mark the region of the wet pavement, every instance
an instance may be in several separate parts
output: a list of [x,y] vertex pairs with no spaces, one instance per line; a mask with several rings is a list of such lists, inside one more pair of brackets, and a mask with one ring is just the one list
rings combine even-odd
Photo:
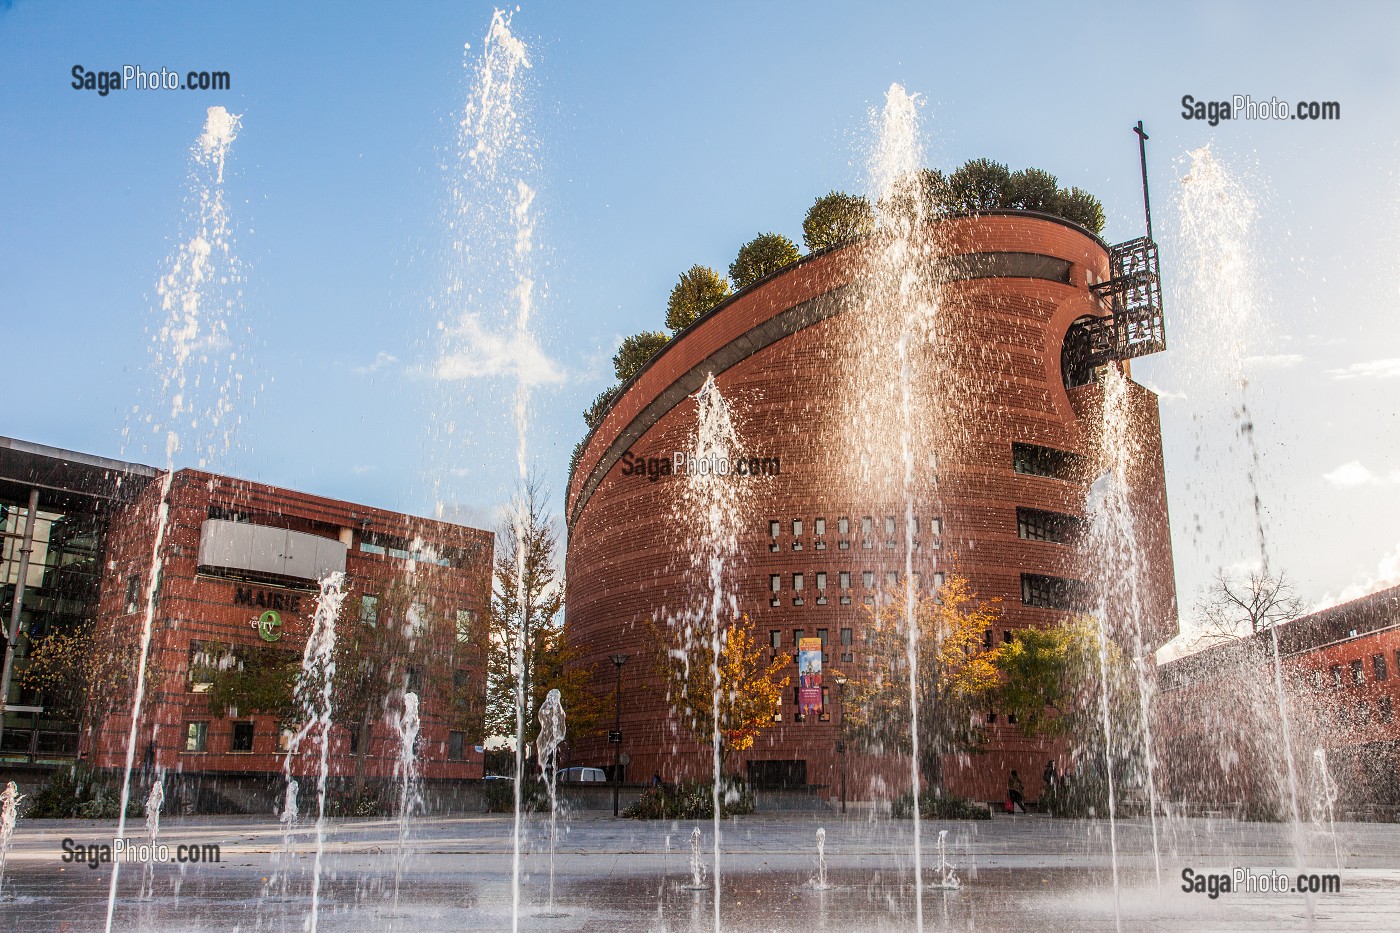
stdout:
[[[938,830],[947,830],[947,853],[963,885],[956,891],[924,889],[924,930],[1114,931],[1317,930],[1392,931],[1400,928],[1400,824],[1340,824],[1333,835],[1309,824],[1301,834],[1308,873],[1338,875],[1342,890],[1308,898],[1296,893],[1187,893],[1182,890],[1183,869],[1210,876],[1241,868],[1297,875],[1293,830],[1285,825],[1194,819],[1159,823],[1156,855],[1148,821],[1123,821],[1117,825],[1117,886],[1109,827],[1105,822],[1001,817],[989,822],[925,821],[922,835],[925,878],[933,880]],[[910,822],[823,814],[742,817],[723,826],[719,915],[722,929],[737,931],[903,931],[916,929]],[[406,858],[398,860],[398,824],[382,820],[335,820],[326,828],[317,929],[328,931],[510,930],[513,910],[511,818],[482,816],[434,819],[413,824]],[[547,918],[548,860],[545,823],[533,816],[524,833],[519,924],[521,930],[696,931],[716,929],[710,822],[702,823],[709,890],[689,892],[691,823],[628,821],[581,813],[562,822],[556,859],[556,916]],[[113,930],[302,930],[309,915],[315,828],[300,826],[288,863],[279,824],[242,818],[191,818],[168,820],[160,839],[166,846],[217,844],[218,863],[153,866],[154,894],[142,899],[143,866],[128,862],[121,867]],[[0,931],[103,930],[112,866],[63,861],[65,837],[78,846],[112,841],[115,822],[21,820],[13,841],[0,894]],[[816,828],[825,827],[830,890],[814,890]],[[398,904],[394,904],[395,870],[400,863]]]

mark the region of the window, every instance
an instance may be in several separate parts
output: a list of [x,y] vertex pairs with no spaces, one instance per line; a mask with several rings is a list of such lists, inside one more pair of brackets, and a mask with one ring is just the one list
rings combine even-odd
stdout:
[[780,527],[780,522],[776,520],[769,520],[770,552],[778,552],[780,549],[780,544],[778,539],[781,533]]
[[454,706],[460,709],[468,708],[470,679],[469,671],[462,669],[456,669],[453,673],[453,695],[452,700]]
[[1072,516],[1054,512],[1025,508],[1017,508],[1017,524],[1018,536],[1022,539],[1065,544],[1072,543],[1078,529],[1079,520]]
[[448,754],[449,761],[464,761],[466,758],[466,733],[461,731],[453,731],[449,732]]
[[792,533],[794,537],[801,537],[803,533],[803,523],[801,519],[792,519]]
[[897,547],[896,538],[897,524],[894,516],[887,516],[885,520],[885,525],[886,547],[891,549]]
[[916,516],[911,519],[911,533],[916,536],[920,533],[920,519]]
[[377,596],[367,595],[362,595],[360,603],[360,622],[374,627],[377,623],[379,607],[379,600]]
[[1062,479],[1071,479],[1078,472],[1082,459],[1076,454],[1036,445],[1018,443],[1012,445],[1013,468],[1016,473]]
[[821,643],[822,658],[823,662],[827,661],[827,650],[828,630],[824,628],[820,628],[816,630],[817,636]]
[[407,692],[411,692],[417,694],[421,692],[422,682],[421,670],[415,666],[409,666],[406,671],[405,682],[405,688]]
[[[293,736],[293,731],[289,729],[282,729],[279,734],[278,739],[278,752],[289,752]],[[357,743],[359,732],[358,728],[351,728],[350,732],[351,744],[350,750],[353,755],[357,750]]]
[[805,579],[804,574],[798,573],[793,575],[793,579],[792,583],[795,596],[793,600],[793,605],[804,605],[804,599],[801,594],[805,587]]
[[1365,681],[1363,664],[1360,658],[1349,661],[1349,666],[1352,686],[1358,686],[1364,685]]
[[816,572],[816,588],[819,590],[825,590],[827,587],[827,572]]
[[1368,703],[1364,700],[1357,702],[1356,709],[1356,724],[1363,726],[1369,723],[1370,717],[1370,708]]
[[208,721],[185,722],[185,752],[203,753],[207,751]]
[[455,617],[456,640],[460,643],[469,643],[472,639],[472,633],[474,618],[471,610],[457,609]]
[[989,712],[986,719],[987,723],[992,724],[997,723],[997,714],[994,712]]
[[838,533],[841,535],[845,535],[849,534],[849,519],[845,517],[838,518]]
[[140,591],[141,587],[141,580],[140,575],[132,575],[127,578],[125,601],[125,612],[132,613],[139,611],[141,607]]
[[818,536],[822,536],[826,534],[826,521],[824,517],[819,517],[815,519],[814,526],[814,534]]
[[1380,682],[1387,680],[1388,676],[1388,672],[1386,659],[1383,654],[1378,653],[1372,657],[1373,673],[1373,677],[1375,681]]
[[805,629],[799,628],[794,630],[793,635],[793,645],[798,646],[800,642],[805,636]]
[[853,663],[853,653],[848,651],[843,651],[841,655],[841,662],[848,664]]
[[843,590],[849,590],[851,587],[851,576],[849,571],[842,571],[838,573],[838,580],[839,588]]
[[770,648],[774,649],[775,651],[781,647],[781,634],[780,630],[770,630]]
[[885,577],[885,585],[892,590],[896,588],[898,583],[898,574],[894,571],[887,571]]
[[770,592],[777,593],[781,591],[781,575],[777,574],[770,574]]
[[1003,644],[1010,644],[1013,640],[1013,635],[1012,631],[1008,630],[1003,630]]
[[940,536],[942,533],[942,523],[941,518],[934,517],[936,518],[931,519],[931,533],[935,536]]
[[1056,577],[1028,574],[1021,574],[1023,604],[1027,606],[1064,610],[1077,608],[1082,602],[1083,585],[1078,581]]
[[933,577],[933,584],[935,591],[943,587],[946,579],[945,573],[941,572],[936,572]]
[[993,632],[990,628],[984,631],[984,647],[988,649],[993,648],[994,636]]
[[213,673],[243,668],[243,662],[236,652],[231,650],[216,651],[209,643],[193,640],[190,644],[187,672],[188,691],[195,693],[206,693],[213,687]]
[[873,547],[873,543],[871,539],[873,532],[873,518],[870,516],[866,516],[861,519],[862,547],[867,549]]
[[1393,722],[1393,699],[1389,696],[1383,696],[1378,699],[1379,714],[1380,718],[1383,723],[1389,723]]
[[824,685],[821,689],[822,710],[819,715],[819,721],[828,723],[831,719],[829,695],[829,688]]
[[231,751],[237,753],[249,753],[253,752],[254,728],[254,722],[233,722],[233,728],[231,746]]
[[853,629],[849,627],[844,627],[840,629],[840,643],[844,646],[851,646],[853,643]]
[[1342,667],[1338,664],[1334,664],[1329,667],[1329,671],[1331,676],[1332,685],[1334,689],[1339,689],[1343,686]]
[[867,571],[862,572],[863,587],[867,590],[873,590],[875,583],[875,576],[873,571]]

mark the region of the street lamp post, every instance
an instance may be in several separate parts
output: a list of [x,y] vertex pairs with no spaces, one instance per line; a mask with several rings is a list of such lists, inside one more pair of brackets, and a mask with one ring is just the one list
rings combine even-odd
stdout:
[[621,752],[622,734],[620,726],[621,702],[621,669],[628,659],[626,654],[617,653],[609,656],[616,669],[616,692],[615,727],[609,737],[609,742],[614,746],[613,795],[613,813],[615,817],[619,815],[619,800],[621,769],[620,752]]
[[847,785],[846,748],[844,722],[844,693],[847,681],[847,677],[838,674],[835,679],[838,687],[838,704],[839,708],[838,737],[836,748],[841,760],[841,788],[840,792],[841,812],[844,816],[847,811]]

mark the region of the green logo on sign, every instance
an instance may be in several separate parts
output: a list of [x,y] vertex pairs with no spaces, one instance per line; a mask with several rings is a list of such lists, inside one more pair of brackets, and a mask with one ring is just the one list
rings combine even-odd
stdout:
[[279,614],[273,610],[266,610],[254,623],[263,641],[274,642],[280,639],[281,635],[279,630],[282,624]]

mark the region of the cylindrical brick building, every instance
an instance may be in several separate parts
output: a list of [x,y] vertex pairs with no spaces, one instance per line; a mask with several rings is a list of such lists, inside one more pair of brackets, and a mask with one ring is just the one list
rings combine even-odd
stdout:
[[[867,358],[854,349],[869,300],[859,296],[871,246],[861,242],[813,255],[742,291],[679,334],[622,389],[584,446],[569,482],[566,627],[611,700],[615,673],[609,656],[623,653],[621,729],[629,781],[661,773],[666,781],[708,773],[710,753],[671,716],[647,621],[671,616],[698,598],[687,590],[690,554],[699,524],[677,508],[685,478],[644,464],[687,449],[697,419],[694,394],[710,373],[730,404],[746,454],[772,462],[752,484],[733,579],[740,610],[753,620],[758,641],[795,656],[797,638],[823,638],[826,670],[861,665],[862,625],[906,565],[906,540],[914,539],[914,573],[938,574],[957,566],[983,600],[999,596],[1003,614],[990,639],[1000,642],[1018,627],[1051,625],[1093,593],[1093,566],[1080,530],[1088,484],[1099,471],[1097,433],[1102,392],[1093,372],[1076,363],[1074,322],[1109,313],[1089,286],[1109,278],[1109,248],[1091,233],[1058,217],[1009,211],[944,219],[926,233],[937,241],[942,280],[935,339],[923,346],[916,405],[937,408],[955,443],[915,437],[924,477],[914,489],[916,526],[907,528],[904,498],[856,480],[851,462],[851,370]],[[1146,571],[1143,628],[1152,647],[1176,632],[1175,598],[1156,396],[1129,384],[1138,455],[1132,493],[1138,543]],[[839,785],[840,696],[829,677],[822,715],[798,718],[795,665],[778,720],[726,766],[758,783],[814,786],[834,797]],[[1011,767],[1029,778],[1040,774],[1050,746],[1025,736],[997,710],[989,710],[986,753],[944,765],[950,791],[978,799],[1001,799]],[[853,745],[846,763],[851,800],[882,798],[908,784],[907,762],[861,754]],[[601,736],[574,743],[572,763],[610,765],[613,752]]]

